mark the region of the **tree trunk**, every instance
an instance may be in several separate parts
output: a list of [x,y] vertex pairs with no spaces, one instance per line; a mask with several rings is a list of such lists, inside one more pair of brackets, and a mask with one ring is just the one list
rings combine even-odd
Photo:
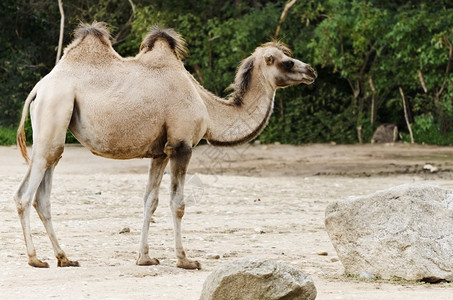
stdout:
[[363,142],[363,133],[362,126],[360,125],[356,127],[358,139],[360,144],[364,143]]
[[402,99],[404,114],[407,126],[410,134],[411,144],[414,144],[414,140],[412,131],[410,121],[409,123],[409,119],[407,109],[405,98],[403,91],[401,87],[399,87],[399,89]]

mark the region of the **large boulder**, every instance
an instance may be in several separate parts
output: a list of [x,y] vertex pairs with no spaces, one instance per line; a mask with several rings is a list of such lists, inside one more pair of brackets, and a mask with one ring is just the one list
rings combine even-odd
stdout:
[[436,282],[442,280],[453,281],[453,192],[435,186],[422,184],[408,184],[395,187],[366,196],[352,197],[336,201],[328,205],[326,209],[325,225],[330,238],[345,269],[346,273],[357,274],[367,272],[385,279],[390,279],[394,277],[404,278],[408,280],[422,280],[430,282]]
[[246,258],[238,260],[219,266],[209,275],[204,283],[201,298],[201,300],[225,300],[240,299],[244,300],[283,299],[316,299],[316,288],[311,278],[300,270],[291,267],[280,263],[268,260],[251,258]]

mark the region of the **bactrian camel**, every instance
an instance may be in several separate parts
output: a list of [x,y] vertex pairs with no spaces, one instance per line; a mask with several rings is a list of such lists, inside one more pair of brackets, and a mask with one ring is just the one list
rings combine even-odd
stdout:
[[[83,24],[75,31],[75,39],[65,50],[62,58],[50,73],[39,81],[26,99],[18,131],[17,143],[29,166],[28,170],[15,195],[15,199],[24,235],[29,265],[36,267],[48,267],[48,263],[38,259],[32,239],[30,224],[30,211],[32,203],[47,231],[60,267],[79,266],[79,262],[69,260],[59,244],[51,221],[50,196],[53,172],[64,150],[66,132],[68,128],[81,144],[98,156],[116,159],[151,158],[149,177],[144,198],[144,220],[139,245],[138,265],[151,265],[160,264],[158,260],[149,256],[148,235],[151,218],[158,204],[159,188],[166,164],[170,162],[171,185],[170,190],[170,204],[174,223],[175,249],[178,267],[188,269],[200,269],[200,263],[187,258],[182,244],[181,223],[185,208],[183,192],[185,176],[193,148],[203,139],[216,146],[231,146],[249,142],[265,128],[273,109],[275,89],[301,83],[310,84],[316,79],[316,72],[307,64],[292,58],[289,48],[279,42],[270,42],[262,45],[240,64],[230,95],[227,99],[220,98],[203,88],[185,68],[181,59],[186,51],[184,40],[172,29],[153,28],[143,41],[138,55],[132,58],[122,58],[112,47],[108,30],[104,23],[94,23],[90,25]],[[33,147],[30,160],[27,155],[24,127],[29,107],[33,132]]]

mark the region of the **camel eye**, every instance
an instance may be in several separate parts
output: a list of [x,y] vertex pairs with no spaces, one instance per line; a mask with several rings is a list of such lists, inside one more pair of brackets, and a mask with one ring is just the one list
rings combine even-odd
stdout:
[[284,67],[286,71],[290,71],[293,67],[294,66],[294,62],[291,60],[286,61],[282,62],[283,66]]

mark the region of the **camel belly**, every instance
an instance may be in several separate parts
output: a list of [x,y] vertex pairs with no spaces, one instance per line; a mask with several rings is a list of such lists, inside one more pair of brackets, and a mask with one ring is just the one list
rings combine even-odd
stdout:
[[157,137],[149,137],[148,139],[138,138],[133,139],[129,136],[116,135],[115,137],[101,136],[92,136],[88,134],[79,132],[76,130],[71,130],[74,136],[78,139],[80,143],[92,152],[93,154],[107,158],[117,159],[150,158],[160,156],[164,154],[163,150],[166,142],[166,136],[162,134],[158,134]]
[[74,111],[69,127],[70,130],[80,143],[87,148],[93,153],[103,157],[117,159],[125,159],[151,157],[162,155],[166,140],[166,136],[164,123],[160,121],[158,117],[149,116],[145,118],[135,115],[129,117],[127,113],[121,114],[110,113],[105,117],[99,117],[83,115],[76,111]]

